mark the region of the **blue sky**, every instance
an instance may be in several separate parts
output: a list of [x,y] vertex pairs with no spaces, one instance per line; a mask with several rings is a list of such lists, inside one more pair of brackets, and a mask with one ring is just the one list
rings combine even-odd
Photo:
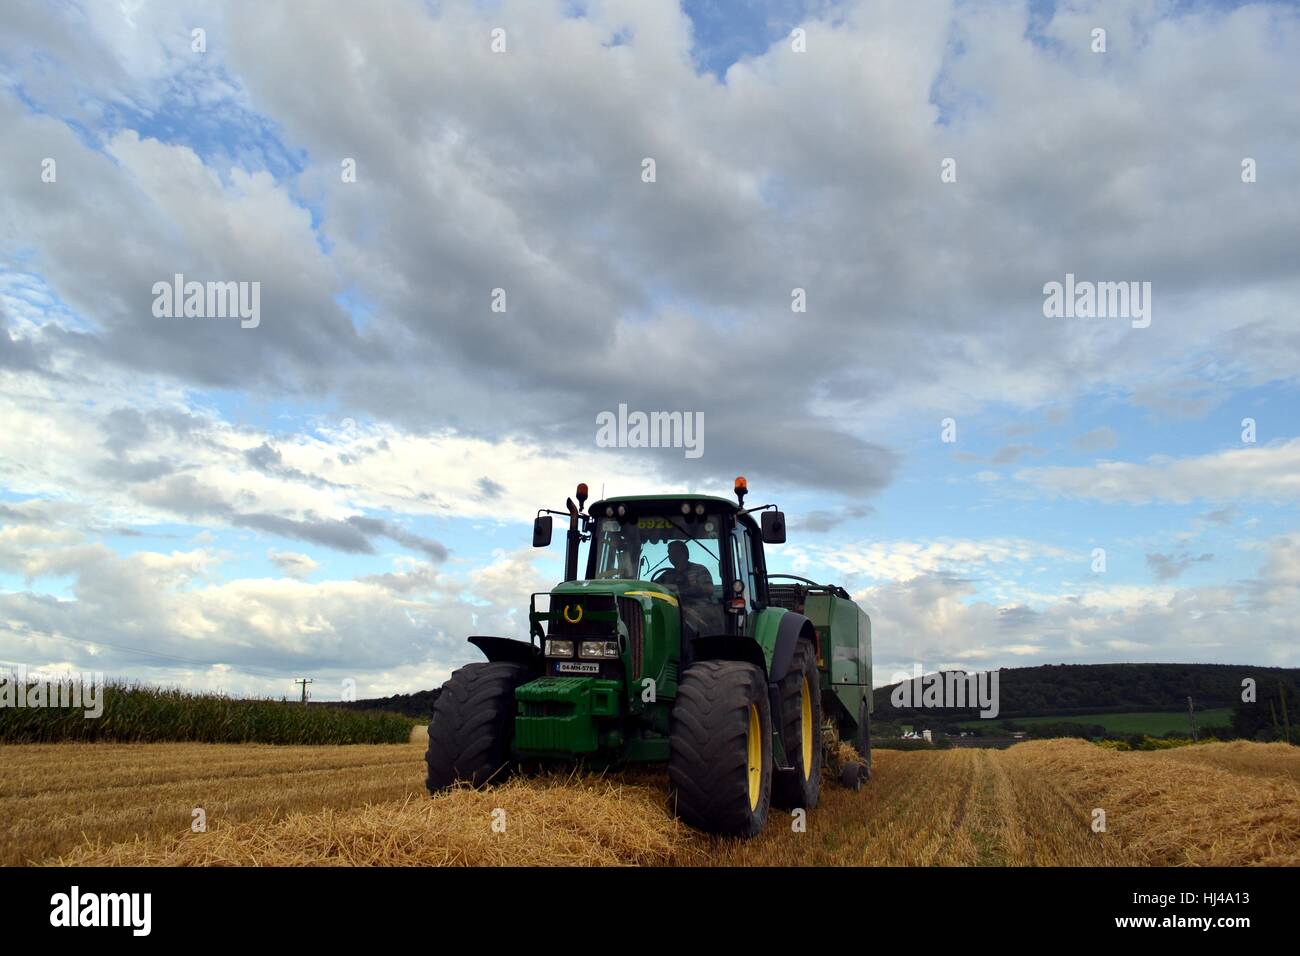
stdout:
[[[561,553],[528,550],[528,521],[581,480],[618,494],[677,488],[724,494],[737,472],[791,517],[791,539],[770,564],[847,585],[876,619],[878,678],[900,668],[1127,660],[1205,660],[1295,665],[1300,564],[1295,303],[1296,175],[1294,84],[1300,36],[1293,4],[937,4],[696,2],[394,4],[392,18],[260,16],[255,5],[36,8],[21,3],[0,52],[0,108],[4,122],[0,296],[0,659],[12,666],[97,668],[163,682],[278,695],[297,672],[357,679],[364,694],[431,687],[472,655],[462,637],[493,628],[519,636],[527,595],[560,577]],[[149,289],[174,275],[262,283],[263,324],[155,318]],[[706,454],[596,447],[594,416],[619,405],[703,413]],[[1069,272],[1094,281],[1152,281],[1153,323],[1044,317],[1041,286]],[[1105,60],[1088,49],[1096,25],[1109,30]],[[486,308],[495,287],[510,292],[503,316]],[[1244,156],[1260,161],[1258,182],[1240,180]],[[491,29],[507,30],[509,51],[490,52]],[[806,290],[808,312],[791,312],[792,289]],[[206,29],[207,50],[190,49],[193,25]],[[956,157],[957,182],[939,178],[946,157]],[[357,182],[339,178],[344,158],[357,161]]]
[[723,79],[728,68],[740,59],[764,54],[774,42],[785,37],[811,12],[827,5],[787,0],[766,3],[741,0],[689,0],[681,6],[692,22],[694,42],[692,53],[699,68]]

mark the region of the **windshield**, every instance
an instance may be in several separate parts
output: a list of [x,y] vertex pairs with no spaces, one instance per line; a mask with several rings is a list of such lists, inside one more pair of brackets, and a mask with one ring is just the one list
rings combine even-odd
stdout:
[[599,519],[593,545],[595,552],[594,578],[601,579],[646,580],[658,582],[684,596],[699,599],[720,599],[722,578],[719,560],[720,516],[716,514],[692,515],[662,513],[658,514]]

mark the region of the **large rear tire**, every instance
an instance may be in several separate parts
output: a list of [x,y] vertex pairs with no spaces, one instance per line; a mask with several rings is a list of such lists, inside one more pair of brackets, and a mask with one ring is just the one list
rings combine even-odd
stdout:
[[432,794],[463,780],[476,788],[503,781],[512,770],[511,745],[515,707],[514,690],[531,677],[528,667],[513,662],[475,662],[458,669],[443,687],[435,703],[429,730],[429,743],[426,758],[428,773],[426,784]]
[[822,710],[820,679],[814,645],[802,638],[797,644],[788,673],[779,684],[783,725],[782,738],[788,760],[794,767],[790,770],[774,769],[772,800],[774,806],[789,809],[800,808],[810,810],[816,807],[819,799],[823,758],[823,748],[821,736]]
[[765,674],[752,663],[710,659],[692,664],[684,672],[673,709],[669,769],[673,807],[678,816],[689,825],[710,833],[750,837],[763,830],[769,814],[772,776],[771,721]]

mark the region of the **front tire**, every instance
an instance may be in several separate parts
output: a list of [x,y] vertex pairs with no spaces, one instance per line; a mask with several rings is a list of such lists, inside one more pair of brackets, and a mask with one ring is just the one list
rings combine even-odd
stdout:
[[515,689],[530,678],[529,668],[510,662],[475,662],[458,669],[443,687],[435,703],[426,755],[427,775],[426,786],[433,794],[461,780],[477,788],[504,780],[512,770],[511,745],[515,712]]
[[814,645],[803,638],[797,644],[788,673],[779,686],[783,723],[782,738],[792,770],[774,770],[772,802],[776,806],[788,809],[801,808],[808,810],[815,808],[819,802],[823,753],[821,736],[822,710],[820,679]]
[[669,769],[674,810],[683,821],[705,832],[750,837],[763,830],[769,814],[772,778],[771,721],[765,674],[751,663],[711,659],[690,665],[684,672],[673,709]]

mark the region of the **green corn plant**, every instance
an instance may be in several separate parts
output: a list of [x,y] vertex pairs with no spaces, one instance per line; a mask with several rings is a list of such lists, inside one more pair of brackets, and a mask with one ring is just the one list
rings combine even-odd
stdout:
[[86,718],[82,709],[47,707],[0,707],[0,743],[83,741],[148,742],[185,741],[220,743],[323,744],[406,743],[414,721],[396,714],[317,707],[301,707],[270,699],[238,699],[216,694],[196,694],[178,689],[158,688],[111,680],[101,690],[104,711],[98,718]]

